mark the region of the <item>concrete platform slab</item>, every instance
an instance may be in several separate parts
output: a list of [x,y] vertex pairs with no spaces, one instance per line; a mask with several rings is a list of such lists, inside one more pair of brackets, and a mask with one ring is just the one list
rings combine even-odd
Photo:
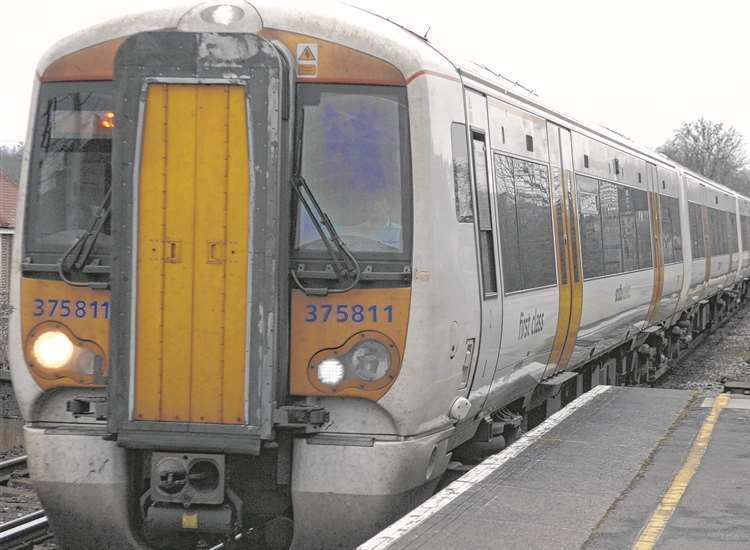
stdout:
[[[714,402],[706,402],[691,391],[598,386],[519,439],[514,445],[482,463],[362,546],[360,550],[493,548],[514,549],[630,548],[643,538],[644,529],[668,490],[673,492],[675,476],[695,460],[696,435],[705,433]],[[660,532],[655,548],[750,548],[750,400],[739,396],[727,400],[712,430],[700,464]]]

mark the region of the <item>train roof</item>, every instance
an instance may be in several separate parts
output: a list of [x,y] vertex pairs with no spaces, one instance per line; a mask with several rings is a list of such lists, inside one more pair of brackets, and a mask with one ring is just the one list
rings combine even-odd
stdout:
[[245,16],[235,23],[210,29],[203,20],[198,22],[201,30],[220,32],[257,32],[263,29],[272,29],[290,31],[338,43],[389,62],[401,71],[407,79],[421,73],[434,73],[454,76],[483,85],[517,101],[522,107],[571,126],[573,130],[585,132],[604,142],[671,169],[678,169],[703,183],[723,192],[750,200],[727,187],[693,172],[665,156],[648,149],[609,129],[584,123],[548,105],[528,89],[481,64],[461,59],[405,27],[382,16],[357,7],[333,1],[295,2],[291,3],[268,0],[228,0],[230,1],[192,3],[120,17],[78,32],[56,43],[47,51],[38,64],[37,72],[40,76],[57,59],[89,47],[142,32],[161,30],[194,30],[199,13],[213,4],[238,6],[243,10]]

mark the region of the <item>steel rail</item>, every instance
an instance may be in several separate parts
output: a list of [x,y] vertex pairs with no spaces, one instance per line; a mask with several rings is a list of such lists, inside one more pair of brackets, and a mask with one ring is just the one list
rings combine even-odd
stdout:
[[6,460],[0,461],[0,475],[11,473],[20,466],[23,465],[25,466],[27,459],[27,455],[22,455],[16,457],[10,458]]
[[49,539],[53,536],[49,531],[49,525],[47,516],[43,510],[39,510],[0,525],[0,548],[11,550],[31,547],[35,543],[39,543]]

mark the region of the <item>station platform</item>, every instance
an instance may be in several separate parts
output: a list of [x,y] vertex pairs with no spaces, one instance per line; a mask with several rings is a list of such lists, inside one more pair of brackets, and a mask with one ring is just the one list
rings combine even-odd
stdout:
[[526,434],[508,448],[481,463],[385,530],[360,546],[360,550],[407,549],[451,550],[468,549],[671,549],[750,549],[750,396],[725,394],[709,399],[691,391],[597,386]]

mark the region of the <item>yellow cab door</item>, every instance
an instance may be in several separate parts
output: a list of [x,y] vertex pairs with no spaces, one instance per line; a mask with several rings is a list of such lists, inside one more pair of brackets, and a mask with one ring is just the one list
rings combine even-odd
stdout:
[[238,85],[149,83],[142,123],[140,166],[136,182],[136,242],[133,390],[132,420],[137,421],[243,424],[248,420],[246,347],[249,258],[248,251],[249,217],[248,119],[245,87]]

